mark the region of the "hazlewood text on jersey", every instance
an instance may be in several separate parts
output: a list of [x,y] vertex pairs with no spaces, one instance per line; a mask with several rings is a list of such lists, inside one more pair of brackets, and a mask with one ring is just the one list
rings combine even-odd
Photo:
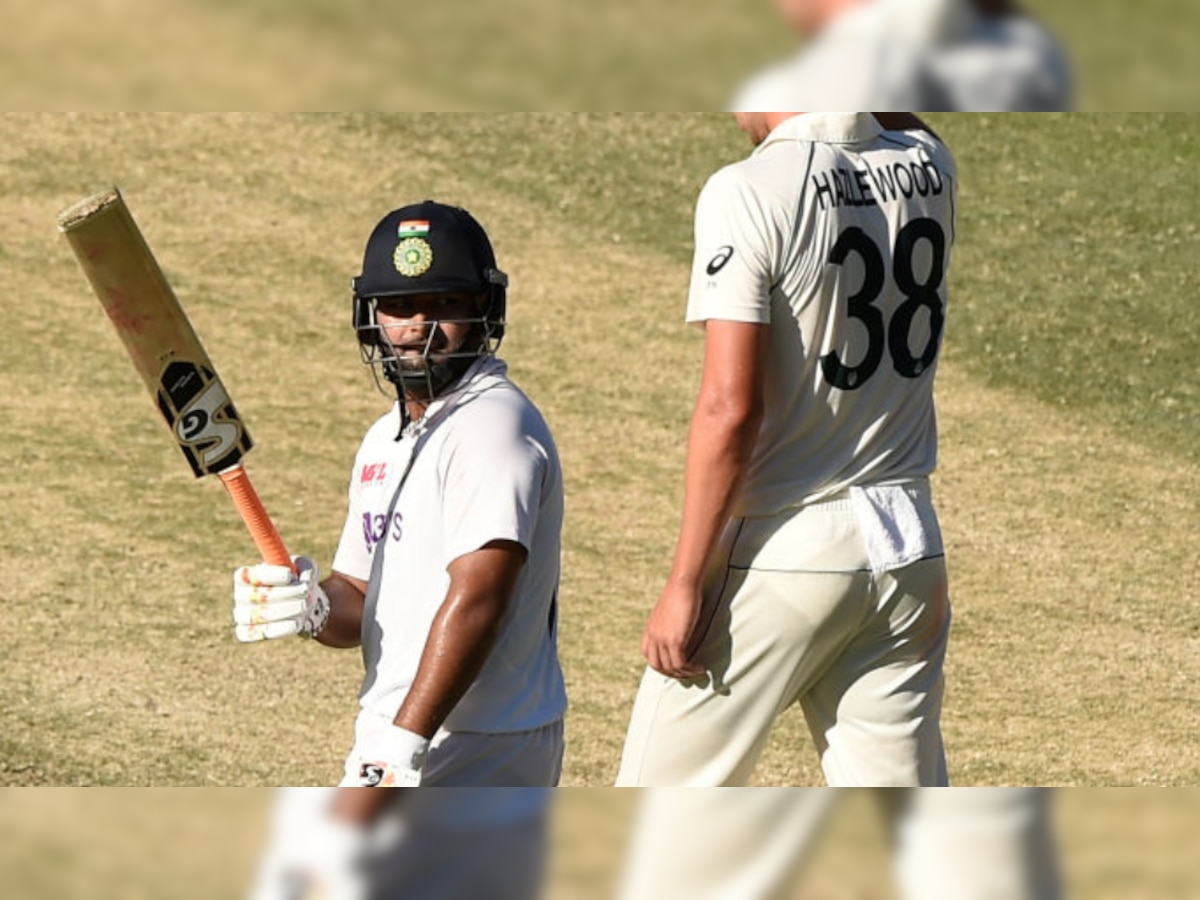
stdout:
[[914,196],[938,196],[944,191],[943,176],[929,160],[901,160],[886,166],[863,169],[832,168],[825,172],[812,175],[811,182],[819,208],[847,206],[873,206],[901,198],[910,199]]

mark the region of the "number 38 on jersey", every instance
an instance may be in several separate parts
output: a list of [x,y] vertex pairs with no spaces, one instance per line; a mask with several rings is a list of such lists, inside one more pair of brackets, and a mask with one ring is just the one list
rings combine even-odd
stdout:
[[[874,239],[861,228],[849,227],[840,234],[827,259],[832,266],[845,266],[853,255],[860,259],[864,274],[861,287],[847,298],[845,314],[866,331],[866,350],[858,361],[844,359],[837,349],[820,357],[822,374],[829,385],[848,391],[859,389],[877,372],[887,356],[894,371],[904,378],[917,378],[931,366],[937,356],[944,323],[944,308],[939,292],[945,274],[946,238],[941,225],[932,218],[916,218],[901,228],[891,249],[892,271],[889,285],[883,252]],[[927,312],[928,336],[923,347],[912,348],[914,325],[922,309]],[[918,275],[917,256],[928,257],[928,270]],[[899,304],[880,302],[889,297],[897,297]]]

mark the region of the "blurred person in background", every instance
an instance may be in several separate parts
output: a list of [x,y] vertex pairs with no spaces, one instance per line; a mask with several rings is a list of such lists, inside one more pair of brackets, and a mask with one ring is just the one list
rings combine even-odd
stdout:
[[[795,895],[795,885],[834,808],[847,795],[844,789],[810,788],[736,789],[729,792],[655,788],[643,791],[622,874],[619,900],[658,900],[665,897],[686,897],[690,900],[767,900]],[[1049,808],[1049,790],[1036,788],[959,788],[955,789],[873,789],[892,849],[895,886],[903,900],[1058,900],[1063,895]]]
[[943,0],[960,8],[959,31],[943,37],[941,44],[931,52],[928,62],[931,78],[944,94],[944,109],[951,111],[1067,111],[1073,108],[1073,78],[1070,64],[1064,48],[1042,23],[1011,0]]
[[810,110],[859,109],[950,111],[1062,111],[1072,108],[1072,75],[1063,47],[1042,24],[1010,0],[776,0],[783,18],[807,41],[797,56],[765,69],[746,84],[733,101],[733,110],[799,109]]

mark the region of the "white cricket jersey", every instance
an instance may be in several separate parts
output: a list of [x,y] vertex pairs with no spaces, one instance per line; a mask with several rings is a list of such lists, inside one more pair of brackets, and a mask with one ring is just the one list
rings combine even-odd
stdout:
[[686,320],[697,324],[714,319],[770,325],[769,352],[764,390],[765,414],[735,516],[764,516],[837,494],[846,488],[927,477],[937,464],[933,385],[948,299],[945,278],[954,237],[955,163],[946,146],[925,131],[885,131],[871,113],[797,115],[781,123],[749,158],[714,173],[701,193],[696,210],[694,263]]
[[[479,676],[442,725],[446,731],[497,733],[534,729],[563,718],[567,700],[556,648],[561,529],[563,520],[563,481],[558,455],[547,425],[536,407],[507,377],[504,362],[489,357],[476,362],[457,388],[430,404],[425,416],[405,429],[401,438],[399,404],[370,428],[356,457],[349,493],[349,513],[332,568],[364,582],[371,578],[374,559],[386,543],[375,604],[369,591],[362,632],[366,673],[360,699],[363,708],[389,717],[396,715],[413,682],[433,622],[445,599],[450,580],[447,568],[452,561],[497,539],[518,542],[529,551],[498,638]],[[389,516],[389,508],[411,459],[411,469]]]

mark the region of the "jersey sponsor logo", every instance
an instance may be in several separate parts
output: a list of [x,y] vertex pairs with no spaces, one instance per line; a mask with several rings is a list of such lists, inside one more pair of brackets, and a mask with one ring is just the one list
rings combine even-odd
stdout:
[[385,461],[384,463],[374,463],[364,464],[361,470],[360,477],[360,483],[364,485],[379,484],[386,480],[387,465]]
[[390,533],[392,540],[398,541],[402,534],[402,517],[400,511],[394,511],[389,519],[386,513],[374,514],[368,512],[364,513],[362,517],[364,539],[367,551],[369,552]]
[[706,268],[706,273],[710,276],[716,275],[729,261],[734,253],[734,247],[726,245],[719,248],[717,253],[709,262]]

